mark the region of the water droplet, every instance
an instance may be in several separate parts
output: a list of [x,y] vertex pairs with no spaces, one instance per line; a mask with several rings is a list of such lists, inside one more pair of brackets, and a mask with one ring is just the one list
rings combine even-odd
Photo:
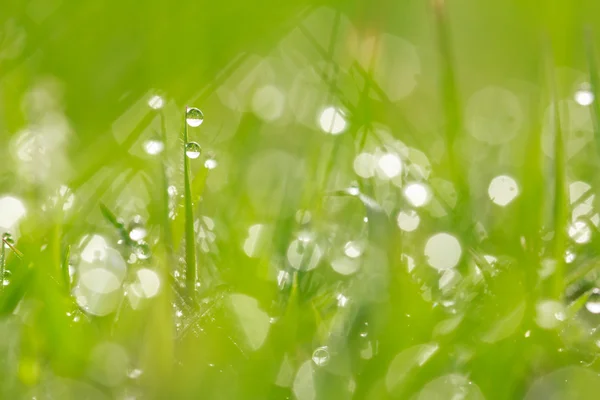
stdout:
[[177,188],[174,186],[172,185],[168,187],[168,194],[171,196],[176,196],[177,194]]
[[594,314],[599,314],[600,312],[600,289],[596,288],[592,291],[592,293],[588,299],[585,306],[588,311]]
[[327,346],[323,346],[318,348],[313,352],[312,358],[313,362],[318,366],[326,366],[329,361],[330,357],[329,353],[328,348]]
[[187,124],[191,127],[196,127],[200,126],[203,122],[204,118],[202,111],[197,108],[192,107],[188,107],[186,114],[186,120]]
[[360,190],[357,182],[352,182],[351,184],[346,190],[347,193],[353,196],[357,196],[360,194]]
[[161,153],[164,149],[164,143],[161,141],[156,139],[152,139],[144,142],[143,146],[146,153],[152,155],[156,155]]
[[129,230],[129,237],[134,241],[139,241],[145,238],[147,234],[147,230],[144,226],[141,216],[138,215],[133,217],[132,221],[130,222],[128,230]]
[[531,331],[529,330],[527,330],[524,335],[526,337],[524,338],[529,338],[531,334]]
[[185,145],[185,152],[187,157],[191,159],[196,159],[200,156],[201,150],[201,148],[199,144],[195,142],[190,142]]
[[205,168],[209,169],[210,170],[215,169],[218,165],[218,164],[217,160],[213,157],[210,157],[206,159],[204,163]]
[[148,101],[148,106],[153,109],[156,110],[163,108],[164,104],[164,100],[161,96],[157,95],[153,95]]
[[361,256],[364,250],[364,245],[356,241],[350,241],[345,244],[344,248],[344,252],[347,257],[352,258],[357,258]]
[[143,241],[139,241],[135,246],[135,251],[139,259],[144,260],[148,259],[151,255],[151,252],[149,244]]
[[566,263],[571,263],[575,260],[576,256],[576,254],[569,250],[567,250],[565,254],[565,258],[564,258]]

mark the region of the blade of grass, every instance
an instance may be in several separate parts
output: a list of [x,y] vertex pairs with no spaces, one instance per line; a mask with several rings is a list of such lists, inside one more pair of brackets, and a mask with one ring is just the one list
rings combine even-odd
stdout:
[[189,141],[188,133],[187,114],[187,109],[185,110],[183,124],[184,124],[183,139],[184,185],[185,227],[185,249],[186,271],[186,289],[189,298],[193,304],[197,274],[196,245],[194,226],[194,220],[193,205],[190,172],[190,163],[186,153],[186,146]]
[[600,107],[599,96],[600,84],[597,69],[597,65],[593,41],[593,36],[591,28],[588,28],[585,33],[585,50],[588,66],[589,74],[590,88],[595,100],[590,105],[590,111],[593,124],[595,141],[598,153],[600,155]]
[[564,292],[564,273],[565,266],[564,257],[566,237],[566,230],[568,214],[567,209],[568,202],[566,180],[566,163],[565,148],[561,125],[560,106],[557,95],[554,73],[554,65],[550,45],[546,45],[546,62],[548,85],[550,92],[552,106],[552,113],[554,144],[554,183],[553,210],[554,235],[553,240],[553,255],[556,262],[556,267],[554,275],[552,293],[553,298],[562,299]]

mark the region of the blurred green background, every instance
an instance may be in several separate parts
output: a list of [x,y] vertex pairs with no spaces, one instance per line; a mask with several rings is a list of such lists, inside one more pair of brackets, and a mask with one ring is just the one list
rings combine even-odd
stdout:
[[[0,13],[0,232],[4,233],[0,268],[0,398],[13,399],[420,399],[595,399],[600,388],[599,279],[597,192],[600,142],[597,55],[600,38],[600,3],[593,1],[264,1],[260,2],[3,0]],[[201,109],[204,120],[186,121],[187,106]]]

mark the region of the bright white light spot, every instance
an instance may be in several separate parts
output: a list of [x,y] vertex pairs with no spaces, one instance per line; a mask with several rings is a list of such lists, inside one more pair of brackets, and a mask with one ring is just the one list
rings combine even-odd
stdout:
[[164,104],[164,100],[161,96],[155,95],[148,100],[148,104],[151,109],[157,110],[163,108]]
[[576,221],[568,228],[568,234],[571,238],[573,240],[577,243],[582,244],[587,243],[591,240],[592,232],[590,228],[586,222],[582,221]]
[[255,91],[252,100],[252,109],[255,114],[265,121],[272,121],[278,119],[283,113],[285,102],[285,95],[276,87],[271,85],[267,85]]
[[22,218],[26,215],[26,209],[22,201],[14,197],[10,196],[5,196],[0,198],[0,229],[3,228],[7,230],[13,230],[18,222]]
[[427,204],[430,199],[430,195],[428,187],[421,183],[411,183],[406,186],[404,190],[404,195],[411,204],[416,207],[421,207]]
[[428,264],[434,268],[439,270],[443,270],[453,268],[459,263],[462,253],[462,249],[458,240],[453,236],[447,233],[438,233],[429,238],[425,246],[425,251],[424,251]]
[[349,300],[346,296],[340,293],[336,296],[338,306],[341,307],[345,307],[347,304]]
[[148,140],[144,142],[143,146],[146,153],[152,155],[156,155],[161,153],[164,149],[164,145],[162,141],[153,139],[152,140]]
[[582,89],[577,91],[574,96],[575,100],[579,105],[584,106],[588,106],[592,104],[594,100],[594,94],[590,91],[586,89]]
[[210,170],[214,169],[218,166],[218,162],[213,158],[209,158],[205,160],[204,164],[205,168],[209,169]]
[[508,176],[496,176],[491,182],[488,188],[488,194],[491,200],[496,204],[500,206],[506,206],[516,198],[519,193],[519,189],[517,184],[515,180]]
[[349,241],[351,242],[347,242],[344,248],[344,252],[347,257],[352,258],[357,258],[361,256],[364,250],[364,249],[362,244],[355,241]]
[[370,178],[374,176],[377,163],[375,158],[372,154],[368,153],[361,153],[355,157],[353,164],[354,172],[359,176],[363,178]]
[[397,224],[400,229],[406,232],[411,232],[417,229],[420,223],[420,218],[418,214],[413,209],[408,211],[402,211],[398,214],[397,219]]
[[137,275],[141,288],[145,297],[150,298],[155,296],[158,294],[160,287],[160,279],[157,274],[153,271],[145,268],[138,270]]
[[571,263],[575,260],[576,256],[573,252],[568,250],[565,254],[565,262],[569,264],[570,263]]
[[377,166],[380,172],[386,177],[391,179],[396,177],[401,174],[402,170],[402,163],[399,157],[395,154],[391,153],[388,153],[381,156],[377,162]]
[[343,113],[338,108],[332,107],[327,107],[321,113],[319,121],[321,129],[325,132],[335,135],[342,133],[346,128],[347,123]]

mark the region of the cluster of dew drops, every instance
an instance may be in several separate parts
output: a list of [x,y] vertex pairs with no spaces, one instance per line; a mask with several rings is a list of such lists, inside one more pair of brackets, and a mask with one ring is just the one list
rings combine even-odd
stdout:
[[[195,107],[187,107],[185,116],[186,124],[190,127],[197,128],[204,122],[204,115],[202,111]],[[147,153],[151,155],[156,155],[160,153],[164,150],[164,143],[157,139],[152,139],[144,142],[144,148]],[[185,145],[185,155],[190,159],[195,159],[199,158],[202,152],[201,146],[196,141],[188,141]],[[165,102],[163,98],[157,95],[155,95],[149,99],[148,104],[151,109],[158,110],[163,108]],[[216,168],[218,164],[213,154],[208,154],[203,166],[210,170]]]
[[[193,127],[197,127],[201,125],[204,121],[204,116],[201,110],[197,108],[193,107],[188,107],[186,113],[186,122],[188,126]],[[190,141],[185,144],[185,153],[188,158],[193,159],[197,159],[201,154],[201,147],[198,143],[194,141]],[[205,161],[204,166],[208,169],[214,169],[217,165],[217,163],[213,156],[209,156]]]

